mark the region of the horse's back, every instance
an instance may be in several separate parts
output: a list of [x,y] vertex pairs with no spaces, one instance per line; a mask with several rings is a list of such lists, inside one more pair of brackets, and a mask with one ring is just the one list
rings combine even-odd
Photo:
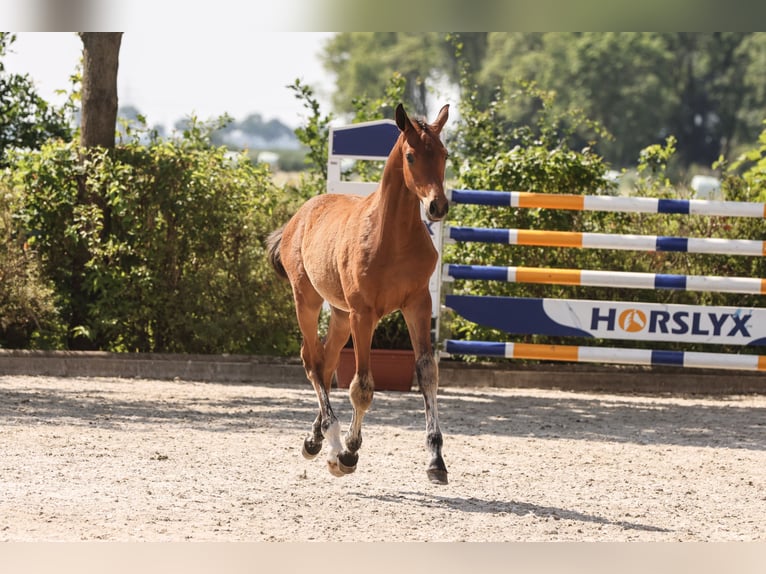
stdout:
[[353,214],[358,214],[363,198],[355,196],[336,194],[323,194],[314,197],[305,202],[286,225],[286,233],[300,237],[302,243],[318,241],[323,240],[323,235],[336,235],[339,231],[347,229]]

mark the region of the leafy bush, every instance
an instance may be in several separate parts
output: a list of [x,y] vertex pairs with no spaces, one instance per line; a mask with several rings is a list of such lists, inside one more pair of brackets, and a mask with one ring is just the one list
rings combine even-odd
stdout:
[[50,348],[60,344],[62,332],[51,285],[41,277],[38,261],[22,238],[18,235],[13,217],[19,199],[8,185],[6,173],[0,181],[0,348]]
[[293,84],[286,86],[293,91],[295,96],[310,113],[304,125],[295,130],[297,138],[307,149],[305,161],[308,169],[302,174],[300,183],[298,187],[303,190],[306,197],[323,193],[326,189],[329,136],[329,126],[332,119],[332,114],[322,115],[321,106],[315,96],[312,88],[296,79]]
[[766,121],[763,122],[765,127],[759,136],[757,144],[754,148],[743,153],[729,166],[721,160],[719,164],[726,176],[725,184],[728,188],[729,195],[736,195],[746,201],[766,202]]
[[139,137],[111,151],[96,149],[83,150],[73,143],[48,143],[38,152],[20,152],[14,157],[14,183],[24,199],[18,215],[31,244],[39,254],[43,271],[52,280],[67,330],[68,348],[93,348],[117,351],[294,354],[297,350],[289,292],[268,266],[265,255],[265,237],[291,212],[291,192],[282,193],[273,185],[267,167],[254,165],[243,157],[231,159],[224,148],[211,147],[208,128],[192,121],[180,140],[139,142]]

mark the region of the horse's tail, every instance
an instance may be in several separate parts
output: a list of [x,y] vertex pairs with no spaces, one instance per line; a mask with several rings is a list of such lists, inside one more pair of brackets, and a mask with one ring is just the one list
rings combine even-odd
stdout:
[[269,261],[278,275],[283,278],[287,279],[287,275],[281,259],[280,248],[284,226],[282,226],[271,233],[267,239],[267,252]]

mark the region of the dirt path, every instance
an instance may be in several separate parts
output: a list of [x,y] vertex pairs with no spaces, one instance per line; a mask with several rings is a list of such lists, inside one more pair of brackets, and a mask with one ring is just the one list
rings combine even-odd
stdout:
[[[0,377],[0,540],[23,541],[79,540],[406,541],[511,541],[594,540],[691,541],[766,540],[766,397],[682,398],[626,396],[519,389],[442,389],[440,406],[450,484],[442,487],[427,483],[422,402],[418,394],[378,393],[367,419],[357,473],[337,480],[328,473],[322,457],[310,463],[300,456],[300,444],[315,415],[315,397],[306,384],[280,387],[142,380]],[[345,392],[335,394],[335,410],[346,426],[351,414]]]

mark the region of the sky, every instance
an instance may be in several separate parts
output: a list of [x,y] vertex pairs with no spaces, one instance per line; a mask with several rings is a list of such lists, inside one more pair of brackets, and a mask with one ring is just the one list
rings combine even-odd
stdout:
[[[266,121],[276,118],[292,128],[300,126],[308,114],[286,86],[298,78],[315,89],[315,93],[327,113],[334,78],[323,69],[318,57],[322,44],[334,34],[326,32],[265,32],[254,30],[249,34],[233,30],[228,33],[208,35],[198,30],[186,32],[175,29],[165,32],[124,33],[121,44],[118,77],[118,97],[120,106],[134,105],[147,119],[149,125],[163,124],[171,130],[176,121],[193,114],[204,121],[227,113],[239,121],[252,113],[260,113]],[[17,34],[17,40],[3,61],[9,73],[29,73],[41,97],[51,102],[61,103],[66,96],[56,95],[56,90],[70,90],[69,76],[76,70],[82,54],[82,40],[73,32],[26,32]]]

